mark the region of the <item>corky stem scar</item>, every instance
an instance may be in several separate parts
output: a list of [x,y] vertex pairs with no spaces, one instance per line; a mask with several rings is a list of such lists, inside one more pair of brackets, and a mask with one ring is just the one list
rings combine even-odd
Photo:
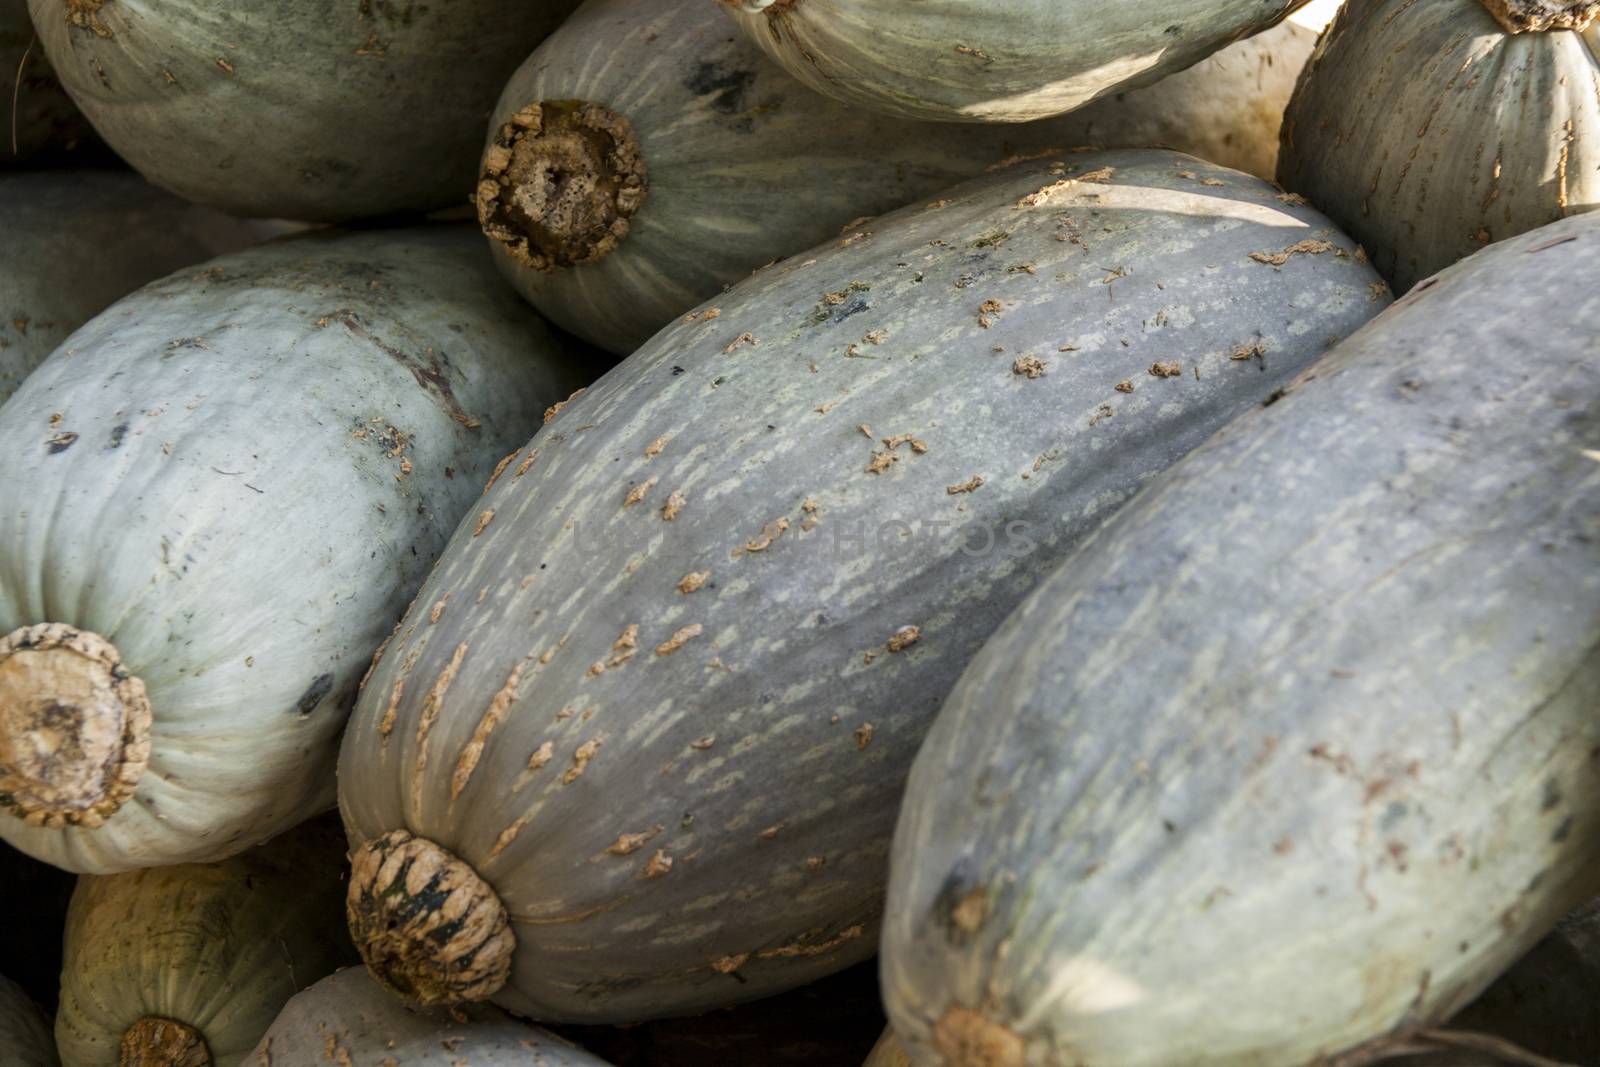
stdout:
[[479,220],[484,233],[501,244],[517,263],[540,271],[599,261],[627,237],[631,219],[645,200],[648,186],[646,164],[628,119],[603,106],[583,101],[540,101],[525,106],[500,127],[484,155],[476,199]]
[[213,1060],[206,1042],[199,1032],[185,1024],[154,1016],[145,1016],[134,1022],[122,1035],[119,1052],[119,1067],[213,1067]]
[[1486,9],[1506,31],[1512,34],[1558,30],[1583,31],[1600,13],[1600,0],[1482,0]]
[[142,681],[128,672],[116,647],[100,635],[59,624],[42,624],[19,629],[0,640],[0,805],[32,825],[99,827],[133,794],[150,756],[151,709]]
[[466,863],[435,843],[398,829],[373,840],[354,853],[347,897],[347,917],[352,937],[374,978],[407,1001],[427,1006],[486,1000],[502,988],[509,978],[515,940],[506,911],[494,890]]

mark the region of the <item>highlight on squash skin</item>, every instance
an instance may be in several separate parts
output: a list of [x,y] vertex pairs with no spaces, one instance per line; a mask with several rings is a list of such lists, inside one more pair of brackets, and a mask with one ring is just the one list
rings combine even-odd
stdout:
[[115,646],[99,635],[61,624],[47,623],[20,628],[0,640],[0,805],[30,824],[55,828],[70,825],[93,828],[101,825],[132,796],[150,756],[151,709],[142,680],[128,673]]
[[173,1020],[145,1015],[130,1025],[120,1041],[119,1067],[213,1067],[213,1059],[203,1037],[194,1028]]
[[517,111],[498,129],[484,154],[476,199],[480,225],[487,236],[503,245],[518,264],[544,271],[599,261],[627,237],[631,219],[648,195],[647,167],[630,122],[623,116],[599,104],[583,101],[534,101]]
[[353,854],[346,909],[351,935],[375,980],[406,1000],[426,1007],[489,999],[507,983],[516,943],[506,911],[495,891],[466,863],[434,843],[398,829],[369,842]]
[[1486,9],[1508,33],[1541,32],[1556,30],[1583,31],[1600,13],[1600,0],[1482,0]]

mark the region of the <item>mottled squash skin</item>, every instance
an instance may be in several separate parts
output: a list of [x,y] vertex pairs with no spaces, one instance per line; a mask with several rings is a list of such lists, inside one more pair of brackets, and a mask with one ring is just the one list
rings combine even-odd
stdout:
[[[588,252],[569,263],[535,265],[498,239],[492,242],[501,271],[548,318],[585,339],[625,356],[670,322],[765,264],[836,236],[855,219],[885,212],[983,172],[1009,156],[1081,147],[1169,147],[1268,178],[1274,175],[1281,115],[1316,35],[1285,23],[1150,87],[1110,95],[1068,116],[1020,126],[961,126],[886,117],[813,93],[730,27],[710,0],[590,0],[528,58],[507,84],[491,121],[487,165],[515,114],[539,100],[599,103],[626,121],[645,168],[643,199],[604,251]],[[510,199],[497,180],[479,194],[481,220],[492,234],[506,222],[492,200]]]
[[952,122],[1024,122],[1069,112],[1107,93],[1141,86],[1190,66],[1233,41],[1268,28],[1305,0],[951,0],[907,4],[904,0],[720,0],[730,15],[755,42],[809,87],[846,102],[897,117]]
[[[1144,481],[1271,392],[1386,304],[1384,286],[1326,220],[1261,181],[1171,152],[1133,149],[1023,162],[872,222],[829,244],[762,271],[666,330],[558,413],[513,460],[458,532],[368,681],[341,750],[340,799],[359,869],[404,829],[462,862],[503,906],[515,943],[496,1003],[546,1021],[618,1022],[693,1012],[783,991],[867,958],[874,950],[893,815],[915,747],[966,660],[1048,568]],[[386,928],[378,890],[399,868],[356,892],[357,917],[372,931]]]
[[251,1050],[290,997],[356,957],[342,923],[343,844],[336,821],[323,817],[278,837],[260,847],[217,864],[187,864],[80,879],[68,914],[60,1007],[54,1024],[63,1067],[101,1067],[116,1062],[127,1033],[143,1019],[159,1019],[194,1032],[215,1067],[233,1067]]
[[0,99],[0,170],[17,166],[99,156],[98,145],[91,128],[61,86],[37,42],[28,14],[27,0],[0,0],[0,84],[5,90]]
[[142,285],[188,265],[249,246],[264,236],[259,226],[180,201],[130,173],[110,171],[47,171],[0,175],[0,234],[4,234],[4,255],[0,259],[0,405],[11,396],[23,379],[73,331],[114,302]]
[[605,1062],[544,1029],[529,1026],[488,1005],[421,1012],[406,1007],[371,979],[364,967],[351,967],[332,974],[290,1000],[241,1067],[325,1067],[330,1063],[359,1067],[608,1067]]
[[1600,217],[1591,213],[1500,243],[1426,283],[1321,360],[1274,404],[1239,419],[1147,488],[1037,590],[978,655],[947,702],[916,761],[894,841],[882,973],[891,1023],[921,1065],[956,1065],[973,1049],[992,1048],[996,1067],[1058,1063],[1295,1067],[1362,1046],[1364,1055],[1451,1017],[1600,883],[1600,461],[1600,361]]
[[20,987],[0,975],[0,1048],[6,1053],[6,1063],[12,1067],[58,1067],[58,1061],[48,1018]]
[[[142,682],[150,709],[148,764],[127,798],[103,820],[41,814],[0,793],[0,837],[30,854],[79,872],[107,873],[155,864],[219,859],[242,851],[332,805],[336,740],[369,658],[501,457],[537,425],[543,407],[571,393],[590,373],[533,312],[501,285],[472,227],[439,226],[348,234],[318,234],[278,241],[170,276],[117,303],[71,336],[0,412],[0,635],[49,623],[96,634],[119,652],[125,672]],[[29,750],[42,734],[0,701],[0,719],[17,732],[6,740]],[[0,759],[0,780],[18,768]]]
[[463,201],[470,192],[484,117],[509,72],[575,6],[578,0],[450,0],[229,0],[27,0],[42,49],[68,92],[106,142],[148,179],[192,201],[243,215],[327,222],[435,209]]
[[1600,92],[1594,81],[1600,27],[1509,34],[1478,0],[1349,0],[1307,64],[1285,117],[1278,178],[1287,188],[1305,195],[1364,245],[1376,267],[1399,293],[1484,246],[1600,205]]

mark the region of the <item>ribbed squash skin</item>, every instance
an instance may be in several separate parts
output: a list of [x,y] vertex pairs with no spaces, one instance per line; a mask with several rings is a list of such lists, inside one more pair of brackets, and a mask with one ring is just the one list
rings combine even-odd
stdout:
[[1437,277],[1339,346],[1273,405],[1240,419],[1151,485],[1035,592],[985,647],[949,698],[915,764],[894,843],[882,974],[892,1025],[922,1065],[952,1064],[987,1037],[1000,1064],[1297,1066],[1450,1017],[1600,882],[1600,461],[1600,378],[1592,343],[1600,312],[1600,216],[1587,215],[1502,243]]
[[0,1047],[6,1052],[6,1063],[15,1067],[59,1067],[49,1021],[44,1014],[18,985],[0,975]]
[[485,111],[516,64],[576,5],[577,0],[528,0],[511,4],[483,0],[425,3],[420,0],[237,0],[225,4],[194,0],[28,0],[42,48],[66,89],[106,142],[148,179],[190,200],[245,215],[327,222],[432,209],[458,203],[470,193]]
[[249,246],[261,237],[256,226],[183,202],[128,173],[109,171],[46,171],[0,176],[0,231],[5,237],[5,255],[0,261],[0,405],[13,393],[30,371],[84,322],[141,285],[194,263]]
[[490,1006],[471,1006],[455,1009],[456,1019],[446,1010],[420,1012],[408,1008],[373,981],[364,967],[351,967],[332,974],[291,999],[261,1039],[253,1055],[243,1060],[243,1067],[325,1067],[329,1062],[348,1067],[607,1067],[605,1062],[543,1029],[531,1027]]
[[93,873],[231,856],[333,804],[335,743],[369,658],[501,457],[538,424],[539,412],[587,379],[564,342],[502,285],[471,226],[304,236],[268,244],[155,282],[89,322],[36,371],[0,413],[0,633],[48,621],[81,627],[114,642],[128,670],[144,681],[152,706],[151,759],[132,796],[100,828],[31,826],[0,811],[0,838],[56,865]]
[[[341,751],[340,800],[354,849],[402,827],[458,856],[490,884],[512,917],[517,948],[501,1005],[547,1021],[616,1022],[697,1011],[788,989],[866,958],[874,949],[892,817],[915,746],[962,665],[1040,575],[1136,488],[1383,307],[1382,284],[1315,212],[1285,201],[1266,183],[1174,153],[1139,149],[1021,163],[870,223],[859,233],[761,272],[654,339],[550,420],[483,499],[484,523],[464,523],[368,681]],[[1250,258],[1306,240],[1323,253],[1285,255],[1281,269]],[[1172,360],[1172,378],[1148,372]]]
[[628,354],[674,319],[766,263],[825,241],[862,216],[883,213],[979,173],[1011,155],[1084,146],[1135,147],[1160,144],[1271,178],[1282,112],[1316,36],[1299,27],[1283,25],[1154,86],[1106,98],[1070,116],[1022,126],[978,127],[907,121],[849,107],[812,92],[731,29],[709,0],[590,0],[528,59],[507,84],[490,125],[491,141],[511,116],[534,101],[580,100],[604,105],[628,120],[648,169],[648,192],[616,247],[599,260],[542,270],[518,261],[498,242],[492,242],[502,272],[540,311],[567,329],[617,354]]
[[901,0],[720,0],[746,33],[790,72],[813,89],[849,103],[899,117],[952,122],[1023,122],[1066,113],[1110,92],[1144,85],[1194,64],[1227,44],[1273,25],[1305,0],[1117,0],[946,0],[908,5]]
[[1484,246],[1594,207],[1600,200],[1600,94],[1594,79],[1600,24],[1581,31],[1507,33],[1478,0],[1348,0],[1307,66],[1285,117],[1278,179],[1289,189],[1304,194],[1362,243],[1397,294]]
[[275,838],[259,848],[216,864],[187,864],[79,879],[68,915],[61,997],[54,1032],[64,1067],[106,1067],[117,1062],[123,1034],[141,1018],[154,1015],[198,1030],[216,1067],[239,1064],[292,996],[356,957],[343,926],[343,845],[336,820],[321,818]]
[[4,71],[4,107],[0,109],[0,169],[64,156],[92,146],[94,138],[90,127],[60,85],[37,43],[28,14],[27,0],[0,0],[0,71]]

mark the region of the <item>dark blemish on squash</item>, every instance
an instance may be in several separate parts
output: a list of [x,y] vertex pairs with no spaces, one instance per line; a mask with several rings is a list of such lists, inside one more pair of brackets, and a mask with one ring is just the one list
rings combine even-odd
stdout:
[[79,433],[69,431],[58,434],[46,441],[48,454],[56,455],[64,452],[73,446],[79,438]]
[[1560,783],[1553,777],[1544,782],[1540,808],[1541,813],[1546,813],[1558,806],[1563,798]]
[[463,410],[455,397],[447,376],[450,368],[447,359],[441,354],[428,350],[428,363],[426,367],[416,359],[379,339],[368,330],[356,313],[348,309],[342,309],[333,313],[330,318],[341,323],[355,336],[370,343],[411,372],[418,385],[437,399],[453,419],[469,429],[478,429],[482,424]]
[[130,428],[128,423],[124,422],[114,427],[111,432],[108,441],[108,450],[114,450],[121,447]]
[[1550,838],[1551,843],[1558,844],[1565,842],[1569,835],[1573,825],[1573,817],[1569,814],[1561,821],[1553,832]]
[[742,70],[729,70],[714,62],[700,62],[682,83],[686,89],[697,96],[717,95],[710,102],[710,107],[721,114],[735,115],[745,110],[745,96],[755,77],[754,72]]
[[332,690],[334,683],[334,675],[330,673],[324,673],[316,678],[301,697],[296,701],[295,710],[300,716],[308,716]]

